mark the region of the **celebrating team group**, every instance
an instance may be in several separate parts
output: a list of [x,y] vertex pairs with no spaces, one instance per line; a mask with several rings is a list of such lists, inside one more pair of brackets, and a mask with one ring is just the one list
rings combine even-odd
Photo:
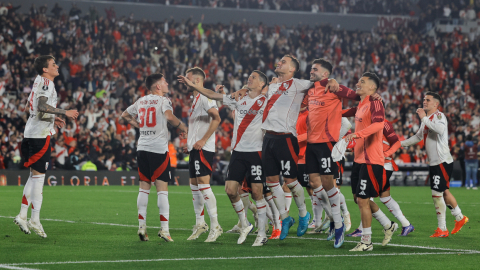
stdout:
[[[177,77],[193,94],[193,102],[189,114],[188,127],[173,114],[172,104],[166,96],[168,84],[162,74],[151,74],[144,80],[150,94],[139,99],[124,111],[122,117],[141,131],[136,152],[140,184],[137,202],[139,227],[138,234],[142,241],[149,241],[146,224],[148,199],[152,182],[156,186],[161,227],[158,236],[169,242],[173,241],[169,231],[168,183],[171,179],[167,123],[180,130],[187,139],[187,146],[184,151],[189,153],[189,175],[196,221],[192,235],[187,239],[194,241],[210,229],[206,242],[215,242],[223,232],[218,220],[216,198],[210,186],[213,159],[215,152],[215,131],[221,121],[217,106],[217,100],[234,110],[234,129],[231,147],[232,153],[226,176],[225,190],[239,219],[232,231],[239,233],[238,244],[244,243],[254,227],[248,220],[246,214],[249,208],[255,212],[255,225],[258,234],[252,246],[263,246],[270,239],[285,239],[296,220],[288,214],[292,197],[299,210],[297,236],[303,236],[310,226],[312,234],[327,231],[327,240],[333,240],[335,249],[341,247],[351,226],[350,217],[341,188],[345,152],[353,148],[354,156],[351,178],[351,188],[354,200],[358,205],[361,216],[360,226],[347,236],[361,236],[360,242],[351,251],[372,251],[372,215],[384,228],[383,246],[388,244],[399,225],[388,218],[372,199],[378,196],[402,226],[401,236],[406,236],[415,230],[404,216],[398,204],[390,195],[389,179],[397,167],[391,157],[401,146],[409,146],[424,140],[429,162],[429,174],[432,196],[439,225],[432,237],[446,237],[450,234],[446,227],[446,208],[449,208],[456,221],[451,234],[457,233],[468,220],[462,213],[449,189],[449,179],[453,169],[453,162],[448,145],[447,119],[439,109],[443,99],[435,92],[426,92],[423,104],[417,111],[422,123],[417,133],[407,140],[400,142],[391,124],[385,118],[385,110],[380,96],[376,94],[380,81],[374,73],[364,72],[353,91],[330,78],[333,68],[331,63],[324,59],[313,60],[309,81],[293,78],[299,67],[298,59],[286,54],[277,64],[275,71],[277,77],[270,82],[262,71],[255,70],[249,75],[247,85],[239,91],[225,95],[220,85],[215,91],[203,88],[206,73],[199,67],[188,69],[185,75]],[[45,121],[45,116],[50,114],[48,131],[30,137],[49,141],[55,123],[60,126],[64,124],[55,114],[62,114],[73,119],[79,114],[39,105],[56,98],[56,93],[52,82],[58,71],[53,58],[49,58],[36,69],[39,73],[29,101],[31,110],[27,128],[35,121]],[[44,159],[38,159],[39,144],[32,144],[26,131],[24,140],[30,140],[30,149],[25,149],[22,142],[22,153],[37,158],[28,164],[32,173],[25,187],[21,211],[14,221],[27,234],[31,230],[43,237],[47,237],[36,213],[27,223],[26,216],[31,191],[27,189],[29,182],[36,183],[41,175],[45,178]],[[304,186],[311,197],[314,219],[306,208]],[[343,99],[358,101],[357,107],[342,109]],[[350,132],[351,124],[346,117],[355,117],[355,132]],[[210,227],[204,220],[205,206],[210,218]],[[274,227],[268,239],[269,219]],[[35,184],[36,195],[40,190],[40,184]],[[33,111],[44,118],[32,117]],[[37,199],[34,203],[36,210],[39,203]],[[249,193],[256,204],[250,202]]]

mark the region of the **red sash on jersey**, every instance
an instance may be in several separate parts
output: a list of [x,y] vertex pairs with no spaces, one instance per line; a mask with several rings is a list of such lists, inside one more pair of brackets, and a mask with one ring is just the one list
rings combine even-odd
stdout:
[[191,109],[190,116],[190,118],[192,114],[196,105],[198,102],[198,100],[200,96],[200,94],[198,94],[195,100],[195,102],[192,107]]
[[281,85],[279,88],[268,101],[268,102],[264,111],[262,122],[264,122],[266,119],[268,115],[270,110],[273,106],[274,104],[279,98],[283,93],[289,89],[293,82],[293,78],[285,82],[281,83]]
[[[424,134],[424,143],[426,143],[427,135],[428,137],[428,132],[429,128],[425,125]],[[436,113],[435,113],[433,114],[429,117],[429,120],[432,121],[434,116]]]
[[[235,145],[233,149],[235,149],[238,144],[240,141],[244,133],[257,114],[249,113],[247,113],[247,114],[242,120],[237,131],[237,136]],[[254,111],[258,112],[262,106],[265,101],[266,97],[262,97],[255,101],[254,103],[251,107],[248,112],[252,112]]]

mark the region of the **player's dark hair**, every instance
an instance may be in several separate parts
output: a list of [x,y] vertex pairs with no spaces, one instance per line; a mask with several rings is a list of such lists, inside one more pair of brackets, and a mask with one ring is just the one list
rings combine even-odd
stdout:
[[261,81],[265,83],[264,84],[262,88],[262,89],[266,87],[267,85],[268,87],[268,79],[266,75],[262,72],[258,70],[254,70],[253,72],[257,73],[259,76]]
[[424,95],[429,95],[431,96],[438,101],[440,106],[442,106],[443,102],[443,98],[437,93],[430,91],[429,91]]
[[41,75],[44,73],[43,68],[48,68],[48,61],[51,59],[55,60],[55,58],[53,56],[49,55],[44,55],[37,57],[34,61],[34,67],[38,74]]
[[380,80],[376,74],[371,72],[365,72],[362,76],[362,77],[366,77],[373,81],[375,83],[376,87],[375,91],[376,90],[378,90],[380,84]]
[[164,77],[164,75],[160,73],[154,73],[156,74],[152,74],[146,77],[145,81],[146,87],[149,90],[151,90],[151,87],[160,80]]
[[332,74],[333,69],[333,65],[327,60],[323,58],[319,59],[315,59],[312,64],[318,64],[322,67],[328,70],[330,76],[331,73]]
[[287,57],[291,58],[293,64],[295,69],[294,74],[297,72],[298,72],[300,65],[300,64],[297,58],[292,55],[288,54],[283,57]]
[[185,74],[192,73],[192,75],[196,75],[201,76],[204,80],[206,79],[206,75],[204,71],[199,67],[195,67],[188,69]]

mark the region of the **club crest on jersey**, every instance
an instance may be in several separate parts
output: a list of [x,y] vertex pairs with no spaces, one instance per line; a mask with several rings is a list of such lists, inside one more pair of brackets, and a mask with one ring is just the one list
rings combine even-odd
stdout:
[[257,100],[257,104],[258,106],[262,106],[263,102],[262,100]]
[[442,117],[440,114],[436,116],[438,117],[437,118],[440,120]]
[[42,85],[42,89],[46,91],[47,89],[48,91],[48,86],[44,85],[43,87]]

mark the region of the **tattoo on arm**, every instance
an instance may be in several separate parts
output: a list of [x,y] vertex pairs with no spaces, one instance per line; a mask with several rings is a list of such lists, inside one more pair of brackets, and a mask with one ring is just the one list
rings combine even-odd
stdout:
[[59,115],[65,115],[66,113],[66,111],[62,109],[58,108],[56,108],[47,104],[48,98],[43,96],[41,97],[39,97],[38,108],[39,111],[41,112],[54,114]]
[[126,121],[134,126],[134,127],[139,128],[139,124],[137,120],[135,119],[134,118],[132,115],[128,114],[126,116],[122,115],[122,116]]

